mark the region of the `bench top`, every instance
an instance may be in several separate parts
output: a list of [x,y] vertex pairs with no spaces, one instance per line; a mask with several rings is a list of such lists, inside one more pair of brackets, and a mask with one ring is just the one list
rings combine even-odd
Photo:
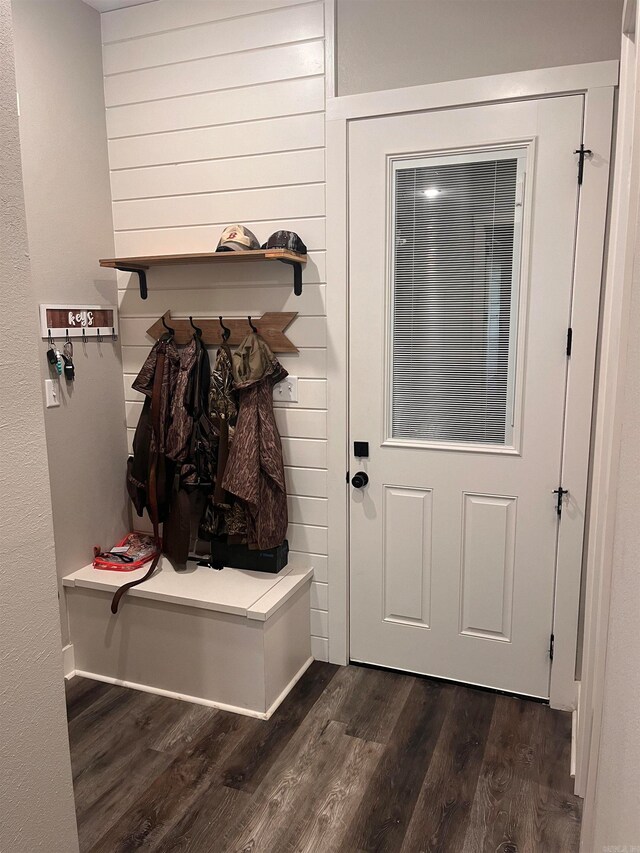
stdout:
[[[266,621],[291,597],[305,584],[310,584],[313,574],[313,568],[294,559],[282,570],[275,574],[227,568],[218,571],[214,569],[190,563],[186,569],[176,571],[168,557],[162,556],[156,573],[145,583],[130,590],[126,595],[214,611],[229,613],[260,621]],[[91,564],[63,577],[64,587],[73,587],[114,593],[120,586],[145,574],[147,567],[129,572],[97,570]]]

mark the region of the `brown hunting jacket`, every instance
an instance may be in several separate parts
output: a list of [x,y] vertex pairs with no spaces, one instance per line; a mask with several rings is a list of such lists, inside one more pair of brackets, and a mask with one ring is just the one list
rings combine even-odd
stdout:
[[286,491],[281,443],[273,411],[272,386],[287,376],[287,372],[277,360],[263,339],[255,333],[249,333],[233,355],[234,379],[240,402],[236,428],[222,483],[223,488],[242,501],[246,514],[248,547],[255,549],[268,549],[280,545],[285,539],[288,525]]

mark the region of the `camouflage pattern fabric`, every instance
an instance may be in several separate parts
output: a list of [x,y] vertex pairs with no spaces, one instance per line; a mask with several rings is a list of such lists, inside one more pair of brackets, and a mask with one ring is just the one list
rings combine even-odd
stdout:
[[175,378],[171,396],[170,413],[170,425],[168,430],[165,453],[168,457],[177,462],[182,462],[187,459],[193,427],[193,413],[188,398],[191,374],[195,364],[197,352],[195,338],[179,351],[179,363]]
[[213,427],[216,446],[216,469],[214,477],[214,491],[209,497],[200,527],[200,533],[203,538],[228,536],[236,543],[246,542],[246,521],[244,509],[232,496],[226,492],[222,485],[230,447],[233,441],[238,410],[238,401],[235,389],[232,362],[232,355],[228,345],[224,344],[218,348],[211,376],[209,396],[209,416]]
[[164,348],[165,357],[160,398],[160,425],[158,439],[158,447],[155,447],[155,435],[151,439],[151,450],[157,450],[159,454],[165,454],[167,438],[170,424],[171,400],[180,366],[180,357],[177,347],[172,339],[166,341],[161,339],[153,346],[138,375],[132,384],[132,388],[150,399],[152,395],[154,378],[159,346]]
[[286,492],[281,442],[274,417],[272,395],[273,385],[287,376],[287,372],[277,360],[264,340],[257,334],[249,333],[233,355],[234,384],[239,393],[240,405],[236,428],[222,484],[223,488],[241,501],[246,513],[247,527],[247,541],[250,548],[265,549],[276,547],[285,540],[288,522]]

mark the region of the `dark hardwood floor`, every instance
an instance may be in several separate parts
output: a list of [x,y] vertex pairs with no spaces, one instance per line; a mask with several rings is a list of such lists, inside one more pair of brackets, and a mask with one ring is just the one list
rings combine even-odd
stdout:
[[581,808],[569,775],[570,716],[544,705],[411,676],[357,667],[341,667],[315,662],[270,721],[266,722],[84,679],[74,679],[67,687],[69,726],[81,851],[124,853],[134,850],[193,853],[259,853],[399,851],[403,853],[568,853],[578,850]]

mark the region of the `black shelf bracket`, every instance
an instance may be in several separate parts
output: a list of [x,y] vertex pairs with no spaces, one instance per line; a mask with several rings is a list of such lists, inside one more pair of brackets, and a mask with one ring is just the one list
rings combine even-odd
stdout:
[[141,299],[147,299],[148,294],[146,272],[146,268],[125,266],[116,266],[115,269],[124,272],[134,273],[138,274],[140,295]]
[[302,293],[302,263],[298,261],[294,261],[286,258],[278,258],[279,262],[289,265],[293,267],[294,289],[294,294],[299,297]]

